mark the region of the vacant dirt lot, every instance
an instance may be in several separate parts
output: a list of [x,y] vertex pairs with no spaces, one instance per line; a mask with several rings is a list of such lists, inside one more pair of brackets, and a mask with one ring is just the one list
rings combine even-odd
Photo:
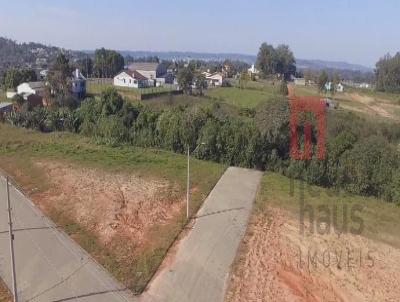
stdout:
[[345,234],[339,236],[335,233],[322,235],[316,234],[311,235],[306,225],[304,236],[300,233],[298,220],[290,215],[284,210],[270,207],[268,215],[262,214],[255,215],[248,229],[235,269],[232,274],[230,286],[225,300],[230,302],[259,301],[319,301],[323,302],[334,301],[356,302],[361,301],[398,301],[400,296],[400,289],[398,283],[400,276],[400,250],[382,243],[378,243],[360,236]]
[[102,243],[109,244],[115,236],[123,236],[129,238],[139,245],[145,240],[145,235],[155,224],[163,224],[179,213],[182,204],[178,196],[178,188],[166,181],[151,180],[138,177],[134,175],[105,173],[98,170],[77,167],[58,162],[36,162],[37,166],[44,169],[50,183],[49,190],[34,194],[33,198],[45,212],[56,210],[85,227],[88,230],[95,233]]
[[[164,178],[158,178],[154,176],[139,176],[135,173],[123,172],[111,172],[104,169],[82,166],[67,161],[46,159],[47,160],[35,160],[28,162],[29,170],[21,170],[10,161],[4,161],[3,166],[14,175],[25,191],[40,208],[48,216],[119,280],[135,292],[140,292],[147,283],[163,259],[167,249],[181,229],[184,221],[184,195],[178,184]],[[37,177],[34,183],[32,177]]]

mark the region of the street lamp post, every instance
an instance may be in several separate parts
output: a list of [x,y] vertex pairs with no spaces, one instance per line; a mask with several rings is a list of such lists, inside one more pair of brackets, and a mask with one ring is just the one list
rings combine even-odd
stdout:
[[[190,147],[188,144],[187,149],[187,195],[186,214],[188,220],[190,217],[190,177]],[[205,145],[205,143],[201,143],[193,150],[192,154],[193,153],[201,146]]]

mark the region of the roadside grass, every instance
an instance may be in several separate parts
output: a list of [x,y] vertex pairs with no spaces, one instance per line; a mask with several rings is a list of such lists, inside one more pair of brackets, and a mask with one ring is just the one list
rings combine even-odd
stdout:
[[[186,156],[160,150],[139,148],[130,146],[123,146],[118,148],[94,144],[88,139],[78,135],[69,133],[53,133],[45,134],[21,128],[16,128],[6,124],[0,124],[0,167],[7,171],[28,194],[45,190],[49,184],[47,177],[40,168],[34,165],[35,160],[49,159],[69,162],[83,166],[102,169],[111,173],[126,172],[141,177],[163,179],[178,184],[180,196],[184,196],[186,180]],[[114,251],[101,244],[95,235],[57,209],[51,209],[47,215],[119,280],[124,283],[135,293],[140,293],[144,288],[161,263],[169,247],[185,225],[186,219],[184,211],[169,224],[160,226],[155,226],[151,232],[151,239],[133,259],[116,259]],[[191,159],[191,187],[196,188],[191,195],[191,204],[192,214],[197,211],[224,171],[226,167],[215,163]],[[124,245],[124,238],[116,238],[112,245]]]
[[265,102],[276,94],[276,90],[274,86],[272,86],[268,89],[266,88],[262,90],[260,89],[242,89],[235,87],[222,87],[209,89],[206,91],[206,95],[211,98],[235,106],[239,108],[254,108],[261,103]]
[[[277,207],[285,209],[300,223],[301,196],[304,194],[304,204],[303,210],[308,204],[314,210],[314,221],[317,221],[318,217],[326,217],[325,211],[320,212],[319,207],[324,205],[331,212],[329,217],[332,226],[334,220],[333,215],[337,215],[337,226],[343,227],[344,217],[343,213],[347,210],[348,231],[351,227],[358,228],[360,223],[351,218],[351,213],[352,207],[359,207],[363,209],[355,214],[362,219],[364,226],[361,235],[371,239],[386,243],[400,249],[400,207],[395,204],[385,202],[376,198],[353,195],[343,191],[336,192],[330,189],[304,184],[304,190],[300,181],[294,180],[276,173],[266,172],[262,180],[256,200],[254,209],[255,213],[263,213],[268,215],[268,206]],[[309,212],[304,212],[304,221],[308,224],[310,217]]]

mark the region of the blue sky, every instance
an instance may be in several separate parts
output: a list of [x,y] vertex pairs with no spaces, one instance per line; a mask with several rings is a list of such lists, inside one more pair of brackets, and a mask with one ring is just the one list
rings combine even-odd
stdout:
[[296,57],[310,59],[339,60],[371,66],[386,53],[400,51],[400,1],[392,0],[379,1],[365,0],[342,0],[264,1],[260,0],[242,1],[233,0],[227,1],[152,0],[148,1],[124,0],[111,1],[101,0],[0,0],[0,36],[4,36],[20,41],[34,41],[74,49],[92,49],[103,46],[108,48],[124,50],[170,50],[212,52],[226,52],[256,54],[259,46],[264,41],[274,44],[285,43],[290,45]]

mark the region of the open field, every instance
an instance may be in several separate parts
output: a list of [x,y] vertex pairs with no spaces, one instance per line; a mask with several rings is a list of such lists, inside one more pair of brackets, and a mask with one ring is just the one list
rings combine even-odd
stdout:
[[206,95],[214,99],[219,100],[235,106],[241,108],[253,108],[261,103],[266,101],[270,98],[276,94],[274,86],[269,85],[265,85],[259,83],[264,89],[254,89],[242,89],[234,87],[222,87],[210,89],[206,90]]
[[[376,199],[349,195],[342,192],[335,192],[319,187],[305,185],[303,190],[299,181],[292,182],[289,178],[273,173],[266,173],[262,181],[250,223],[233,271],[226,301],[344,301],[396,301],[400,295],[400,291],[396,283],[400,276],[400,207]],[[312,224],[311,211],[314,219]]]
[[[25,191],[46,214],[119,280],[126,284],[133,292],[140,292],[156,270],[170,245],[185,225],[185,202],[186,157],[160,150],[125,147],[115,148],[92,144],[88,139],[69,133],[57,133],[45,134],[0,124],[0,167],[10,173]],[[193,159],[191,163],[191,212],[195,212],[223,173],[225,166]]]
[[[376,92],[371,90],[362,89],[346,88],[344,93],[337,93],[333,96],[329,94],[320,96],[326,97],[325,96],[338,101],[339,105],[339,109],[349,110],[370,118],[372,117],[376,119],[389,121],[400,122],[400,95],[380,92]],[[296,86],[292,85],[294,94],[298,96],[305,96],[320,95],[315,87],[305,86]]]

